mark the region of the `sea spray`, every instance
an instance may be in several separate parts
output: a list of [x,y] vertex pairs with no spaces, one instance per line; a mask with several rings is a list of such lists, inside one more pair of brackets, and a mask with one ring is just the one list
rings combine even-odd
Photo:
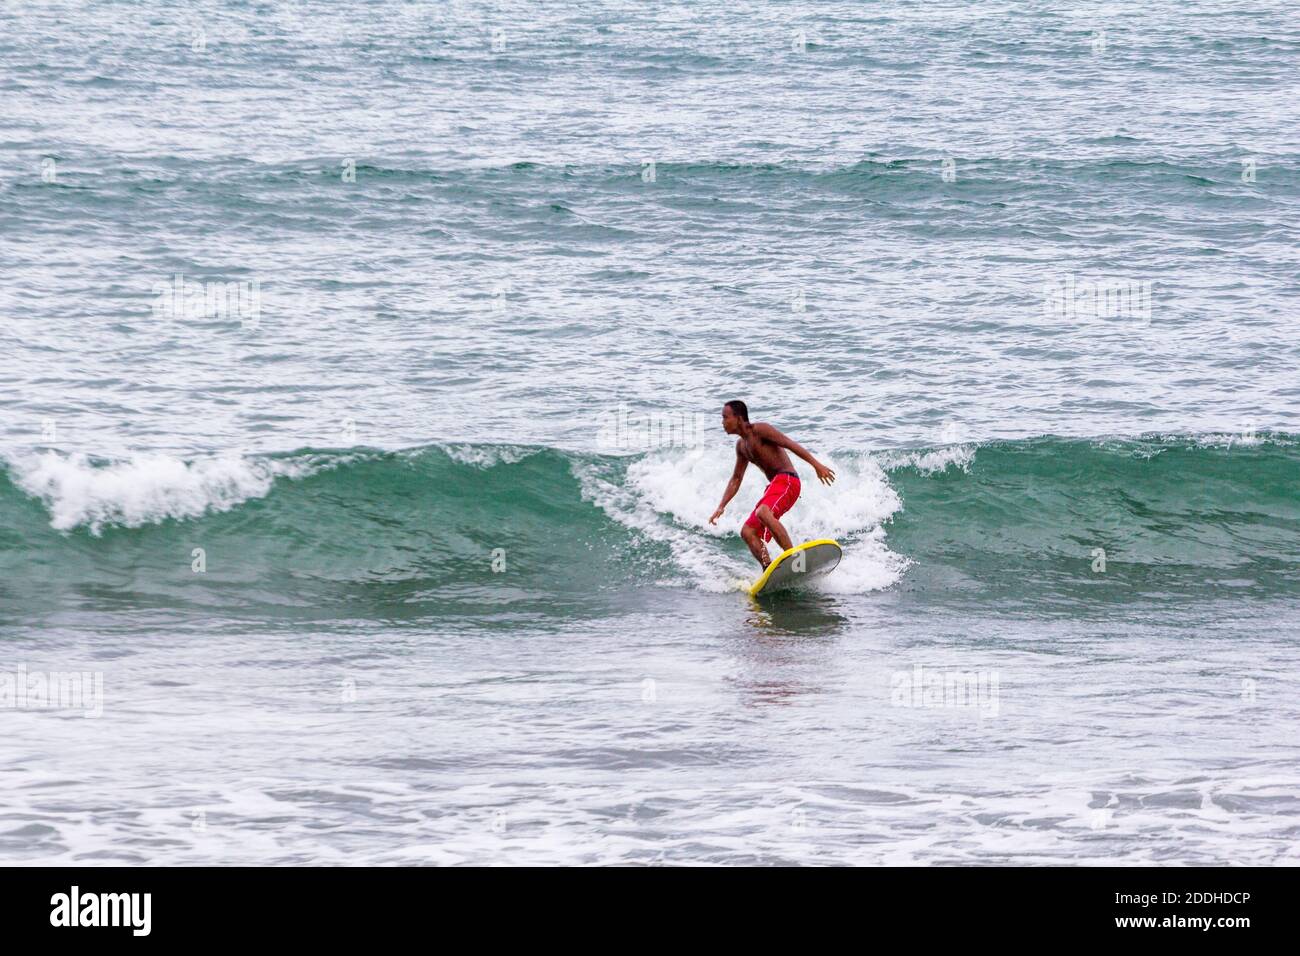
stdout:
[[8,468],[18,486],[43,502],[50,512],[52,527],[63,532],[83,525],[96,535],[107,525],[137,527],[165,520],[194,518],[210,511],[227,511],[248,500],[265,496],[277,477],[301,477],[319,468],[320,463],[302,460],[283,461],[230,454],[188,461],[162,454],[146,454],[115,462],[96,462],[82,454],[63,455],[53,450],[11,460]]

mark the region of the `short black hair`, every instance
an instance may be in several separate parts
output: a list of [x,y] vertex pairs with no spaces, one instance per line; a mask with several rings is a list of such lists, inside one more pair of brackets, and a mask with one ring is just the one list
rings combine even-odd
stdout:
[[749,415],[746,403],[740,400],[732,400],[725,403],[725,407],[730,408],[732,412],[743,420],[749,422]]

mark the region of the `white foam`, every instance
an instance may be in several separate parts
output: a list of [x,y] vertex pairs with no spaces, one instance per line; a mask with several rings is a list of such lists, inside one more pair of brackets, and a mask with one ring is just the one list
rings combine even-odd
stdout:
[[266,496],[278,476],[301,477],[320,469],[323,461],[317,458],[269,459],[225,455],[189,461],[161,454],[141,454],[125,460],[98,465],[82,454],[63,455],[52,451],[6,460],[14,482],[27,493],[39,499],[50,512],[52,528],[65,531],[84,526],[97,536],[106,525],[137,527],[170,519],[194,518],[210,511],[226,511],[250,499]]
[[[626,481],[617,481],[598,465],[589,463],[574,464],[574,473],[580,484],[583,497],[597,505],[613,519],[655,541],[666,543],[671,547],[675,561],[696,585],[706,590],[720,592],[732,589],[744,572],[740,563],[727,559],[716,545],[708,541],[708,535],[719,534],[706,526],[695,531],[676,525],[670,516],[656,507],[655,500],[631,482],[631,467]],[[682,495],[680,491],[673,495],[678,507],[682,507]],[[687,452],[686,457],[697,457],[695,452]],[[633,461],[632,468],[641,463]]]
[[444,450],[453,461],[481,469],[485,469],[501,464],[513,464],[537,453],[539,449],[522,446],[502,445],[464,445],[444,445]]
[[[1258,433],[1253,431],[1244,431],[1240,433],[1221,433],[1197,435],[1192,437],[1192,445],[1197,448],[1220,448],[1229,449],[1235,446],[1255,447],[1265,445],[1290,446],[1295,444],[1294,440],[1283,434]],[[1187,436],[1165,436],[1164,441],[1179,440],[1188,441]]]
[[[671,547],[675,561],[694,585],[716,593],[735,589],[738,580],[749,580],[757,575],[757,566],[747,556],[740,560],[723,548],[722,540],[735,536],[767,485],[758,469],[750,468],[744,484],[716,526],[707,523],[729,479],[734,460],[732,449],[728,447],[674,449],[651,453],[629,463],[624,481],[617,483],[595,466],[575,469],[585,496],[619,522]],[[826,590],[859,593],[895,584],[908,562],[888,549],[881,523],[901,508],[901,502],[880,466],[869,455],[822,458],[838,475],[834,485],[822,486],[805,464],[796,465],[802,484],[802,495],[783,522],[796,542],[829,536],[844,544],[845,556],[839,569],[822,583]]]
[[925,451],[891,452],[884,453],[879,456],[880,465],[888,471],[911,467],[927,476],[943,472],[952,466],[967,472],[975,457],[976,446],[972,444],[955,444]]

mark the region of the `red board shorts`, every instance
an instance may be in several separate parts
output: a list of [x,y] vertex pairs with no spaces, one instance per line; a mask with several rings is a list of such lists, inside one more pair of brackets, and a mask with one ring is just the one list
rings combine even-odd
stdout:
[[799,498],[801,487],[800,479],[794,472],[781,472],[776,475],[768,485],[762,497],[744,524],[761,531],[763,542],[771,541],[772,534],[757,516],[757,509],[765,504],[778,519],[792,507]]

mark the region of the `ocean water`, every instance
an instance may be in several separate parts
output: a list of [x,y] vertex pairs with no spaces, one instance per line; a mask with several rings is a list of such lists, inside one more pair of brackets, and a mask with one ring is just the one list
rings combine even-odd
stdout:
[[[582,3],[75,2],[0,8],[0,587],[0,862],[32,864],[1263,864],[1300,862],[1300,338],[1300,22],[1288,3]],[[707,524],[734,462],[719,406],[737,396],[838,471],[832,488],[806,480],[786,523],[795,538],[837,537],[846,558],[818,587],[753,603],[739,589],[757,570],[735,532],[763,488],[753,471],[718,527]]]

